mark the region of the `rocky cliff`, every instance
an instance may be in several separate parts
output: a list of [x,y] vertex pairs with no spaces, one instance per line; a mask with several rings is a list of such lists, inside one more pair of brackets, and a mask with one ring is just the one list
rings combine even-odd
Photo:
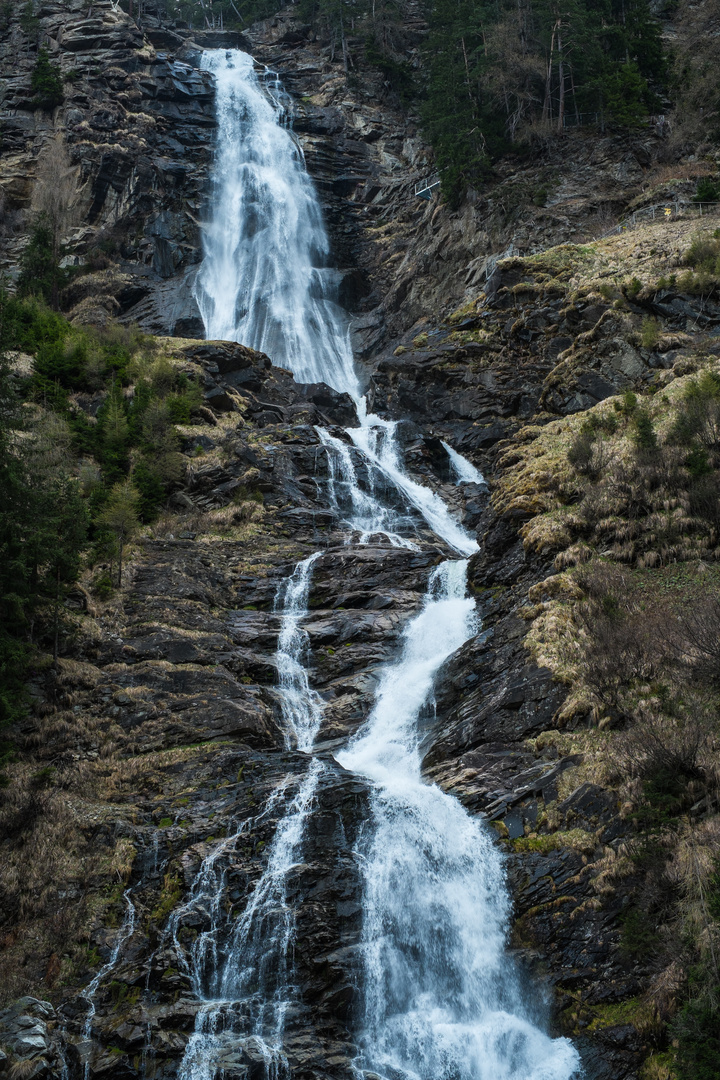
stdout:
[[[597,763],[628,717],[599,701],[556,644],[593,585],[566,574],[598,556],[634,570],[682,564],[699,573],[717,557],[716,523],[702,515],[684,530],[698,542],[670,553],[638,523],[662,512],[662,499],[637,509],[647,478],[607,514],[589,512],[588,468],[568,465],[568,452],[586,416],[615,412],[630,426],[633,395],[651,409],[659,430],[694,374],[717,369],[717,292],[693,278],[684,261],[699,225],[686,210],[692,188],[686,163],[668,178],[655,166],[663,133],[589,140],[578,133],[549,148],[540,165],[500,165],[496,182],[455,213],[413,195],[433,167],[414,118],[402,111],[376,73],[351,86],[327,47],[289,11],[249,29],[246,37],[170,29],[148,14],[139,26],[109,2],[41,6],[42,39],[66,76],[65,101],[51,116],[33,108],[29,79],[34,56],[15,21],[2,45],[4,270],[16,273],[42,147],[62,135],[77,174],[76,222],[67,238],[68,260],[91,266],[70,285],[71,319],[130,321],[159,336],[167,361],[204,390],[205,413],[180,429],[186,474],[162,517],[137,541],[121,590],[104,599],[88,578],[75,596],[77,636],[57,668],[40,660],[29,687],[33,706],[14,735],[20,752],[3,795],[1,1066],[24,1076],[174,1077],[198,1012],[182,960],[208,916],[191,898],[199,866],[216,844],[226,852],[228,918],[235,916],[260,873],[278,815],[260,812],[275,789],[294,797],[302,756],[286,749],[277,722],[278,586],[298,561],[318,549],[310,598],[311,677],[326,706],[319,741],[325,764],[305,856],[288,883],[297,909],[297,979],[304,1005],[286,1049],[293,1076],[351,1077],[360,909],[354,847],[368,789],[331,757],[368,712],[380,667],[396,650],[403,624],[421,604],[429,570],[448,554],[417,517],[417,551],[375,544],[349,549],[341,528],[342,510],[328,498],[329,464],[315,424],[343,440],[353,404],[323,386],[302,388],[260,354],[228,343],[205,342],[192,290],[207,209],[213,129],[212,85],[197,61],[202,47],[239,46],[279,73],[295,102],[294,125],[322,198],[373,409],[391,418],[407,417],[400,436],[411,471],[442,495],[482,543],[470,571],[485,630],[453,656],[443,674],[423,747],[426,775],[496,824],[515,898],[514,948],[531,977],[547,986],[552,1025],[578,1040],[589,1078],[629,1080],[667,1048],[666,1024],[682,980],[658,942],[644,950],[627,938],[627,913],[648,902],[659,938],[676,916],[651,908],[641,790]],[[250,1038],[220,1065],[237,1080],[264,1075],[262,1056]],[[481,467],[491,485],[454,485],[444,439]],[[603,239],[620,210],[664,207],[672,196],[673,220],[647,220]],[[677,811],[710,829],[715,805],[709,786]],[[632,437],[608,426],[620,462]],[[598,485],[613,462],[592,465]],[[544,208],[531,201],[539,185],[547,188]]]

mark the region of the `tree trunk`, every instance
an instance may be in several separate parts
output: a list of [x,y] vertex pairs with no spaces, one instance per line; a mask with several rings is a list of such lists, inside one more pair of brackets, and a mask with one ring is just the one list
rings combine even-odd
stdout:
[[340,23],[341,41],[343,60],[343,65],[346,76],[349,72],[348,58],[347,43],[344,31],[344,24],[342,12],[342,7],[340,13]]
[[54,634],[53,657],[53,663],[56,670],[58,666],[59,624],[60,588],[60,570],[58,566],[57,570],[56,583],[55,611],[54,613]]
[[561,134],[564,126],[565,104],[565,76],[562,52],[562,41],[560,29],[558,29],[558,60],[559,82],[559,106],[558,129]]
[[552,119],[551,91],[552,83],[552,72],[553,56],[557,23],[553,30],[551,38],[550,53],[548,60],[546,79],[545,96],[543,108],[542,118],[544,122]]
[[463,53],[469,99],[473,104],[473,99],[471,87],[471,82],[464,35],[461,39],[462,49]]

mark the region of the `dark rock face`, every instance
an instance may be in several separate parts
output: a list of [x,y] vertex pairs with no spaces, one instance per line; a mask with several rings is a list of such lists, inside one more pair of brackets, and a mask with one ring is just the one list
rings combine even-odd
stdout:
[[[188,951],[207,914],[191,899],[202,861],[221,845],[228,927],[241,916],[263,871],[282,813],[307,771],[308,758],[285,749],[277,690],[278,588],[299,560],[316,550],[306,629],[310,682],[325,704],[317,745],[322,771],[301,857],[285,883],[296,921],[293,967],[297,995],[285,1045],[291,1075],[311,1079],[352,1077],[361,907],[356,844],[367,806],[366,785],[342,771],[331,756],[361,724],[371,707],[380,668],[397,652],[403,627],[422,602],[431,569],[449,554],[418,524],[415,551],[378,542],[349,546],[337,511],[328,510],[325,452],[313,424],[323,423],[340,438],[348,404],[326,388],[296,387],[290,374],[272,367],[265,357],[234,343],[193,342],[183,346],[186,359],[204,372],[208,422],[188,443],[201,449],[177,498],[186,525],[176,534],[144,539],[107,630],[77,642],[74,726],[50,737],[42,750],[64,773],[90,850],[118,869],[107,898],[86,926],[93,957],[81,979],[50,990],[57,1019],[47,1033],[23,1018],[24,1029],[43,1041],[32,1048],[38,1076],[59,1077],[63,1059],[76,1080],[88,1061],[91,1075],[175,1077],[200,1008],[189,976]],[[450,484],[440,441],[424,433],[421,409],[418,425],[406,424],[400,435],[411,468],[477,526],[484,547],[471,561],[470,578],[487,627],[453,656],[437,680],[435,719],[427,721],[423,737],[426,775],[516,838],[557,798],[557,780],[575,761],[532,752],[524,740],[551,726],[565,695],[545,670],[529,664],[517,609],[531,585],[548,575],[547,562],[526,557],[516,532],[523,520],[497,518],[482,487]],[[516,901],[515,943],[531,961],[542,961],[561,1010],[574,1008],[578,992],[587,1004],[613,1002],[636,992],[639,980],[618,952],[617,911],[588,908],[589,884],[582,853],[570,848],[511,855],[508,870]],[[618,818],[605,792],[585,785],[557,807],[557,814],[603,843],[618,839]],[[587,1076],[631,1077],[638,1057],[637,1035],[609,1026],[587,1043]],[[223,1065],[227,1075],[250,1078],[262,1065],[251,1039],[241,1038]],[[248,508],[261,514],[240,539],[217,534],[214,514],[245,517]],[[94,994],[90,1044],[85,1037],[88,1008],[82,989],[99,969],[104,971]],[[116,750],[106,766],[98,753],[98,738],[111,738]],[[17,1027],[14,1013],[1,1021],[4,1045]],[[72,779],[78,761],[89,771],[83,781]],[[128,930],[129,900],[136,919]]]
[[[363,784],[345,774],[330,756],[367,717],[380,669],[397,650],[403,626],[422,602],[429,572],[447,553],[417,520],[417,551],[392,548],[378,540],[350,548],[339,508],[328,503],[328,461],[315,425],[342,439],[355,416],[351,399],[323,385],[297,387],[291,375],[240,344],[194,340],[183,346],[187,362],[202,369],[205,425],[182,436],[189,459],[186,487],[172,498],[180,527],[144,539],[118,602],[76,646],[67,717],[47,736],[38,711],[22,734],[63,775],[96,875],[88,886],[78,875],[59,882],[61,913],[91,892],[97,906],[86,908],[84,959],[63,973],[57,952],[32,959],[54,1003],[23,999],[0,1016],[0,1043],[41,1077],[79,1076],[130,1078],[175,1076],[199,1011],[184,956],[203,917],[195,908],[183,913],[180,951],[170,931],[172,916],[188,899],[204,857],[243,827],[242,840],[226,849],[227,901],[233,918],[243,911],[262,872],[282,810],[308,765],[284,746],[277,693],[278,588],[297,562],[317,549],[306,629],[311,682],[326,706],[318,743],[324,766],[307,841],[287,884],[297,919],[294,960],[299,1002],[286,1048],[292,1075],[308,1080],[350,1077],[358,994],[359,884],[354,849],[368,796]],[[453,485],[443,438],[490,474],[499,446],[523,423],[581,410],[629,386],[642,386],[662,363],[622,341],[607,306],[523,291],[525,267],[489,264],[491,207],[471,203],[458,215],[414,201],[413,186],[432,168],[414,123],[396,110],[378,85],[362,94],[351,89],[302,24],[286,15],[252,28],[249,38],[136,24],[106,1],[42,5],[44,39],[64,70],[78,73],[53,119],[31,111],[29,87],[31,60],[14,25],[0,61],[19,65],[5,86],[1,183],[15,210],[30,202],[34,159],[55,130],[63,130],[83,187],[83,226],[71,240],[78,259],[105,243],[117,268],[116,312],[151,332],[200,339],[203,328],[192,293],[206,208],[214,123],[211,80],[198,66],[198,48],[245,47],[278,72],[297,101],[295,126],[323,202],[341,275],[340,298],[352,315],[358,354],[370,363],[370,405],[384,416],[409,419],[399,431],[408,466],[446,500],[483,543],[469,570],[486,628],[449,660],[437,684],[435,720],[423,732],[426,775],[497,825],[502,836],[518,840],[558,796],[558,780],[575,761],[530,750],[527,741],[552,725],[566,692],[528,659],[519,610],[530,587],[551,571],[546,559],[527,556],[519,535],[523,512],[497,517],[483,485]],[[579,997],[591,1006],[623,1000],[642,989],[642,976],[618,952],[618,910],[592,907],[587,868],[603,846],[622,839],[623,824],[604,790],[584,785],[556,806],[561,826],[595,837],[596,847],[513,852],[507,862],[517,910],[513,943],[555,988],[560,1028],[577,1034],[569,1019]],[[615,1024],[584,1038],[588,1080],[633,1078],[642,1048],[633,1025]],[[658,293],[653,310],[680,330],[699,317],[714,327],[718,313],[695,298]],[[82,990],[111,958],[126,918],[125,888],[137,910],[136,923],[97,988],[90,1046],[83,1035],[89,1006]],[[450,326],[433,328],[427,318],[486,281],[487,305]],[[565,378],[547,381],[581,334],[595,334],[593,360]],[[258,1049],[247,1039],[223,1072],[238,1079],[262,1075]],[[612,158],[611,140],[600,140],[583,165],[587,185]],[[575,225],[547,217],[548,235],[573,235]],[[37,684],[38,700],[54,709],[58,688]],[[15,268],[21,242],[10,239],[4,266]],[[289,785],[272,813],[262,813],[286,780]]]

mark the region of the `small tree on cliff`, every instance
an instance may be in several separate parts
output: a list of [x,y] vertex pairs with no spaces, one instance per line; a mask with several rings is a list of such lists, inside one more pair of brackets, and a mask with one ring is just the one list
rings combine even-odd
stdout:
[[62,103],[64,99],[63,83],[59,68],[51,62],[47,49],[41,48],[31,76],[31,87],[36,96],[34,102],[37,107],[49,112]]

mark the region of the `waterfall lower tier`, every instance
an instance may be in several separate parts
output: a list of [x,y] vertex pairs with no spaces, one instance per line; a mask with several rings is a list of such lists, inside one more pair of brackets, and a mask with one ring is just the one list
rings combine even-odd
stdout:
[[364,1004],[360,1038],[362,1067],[407,1080],[567,1080],[577,1066],[577,1053],[566,1039],[551,1040],[538,1029],[527,1014],[504,946],[510,910],[500,856],[487,828],[469,815],[455,799],[422,780],[417,721],[432,705],[433,680],[440,666],[475,630],[474,602],[465,595],[465,562],[445,563],[432,574],[425,606],[407,626],[401,657],[383,673],[372,712],[362,730],[339,759],[343,766],[373,781],[372,820],[361,854],[364,870],[363,988]]
[[[216,848],[203,862],[189,901],[173,916],[172,931],[179,957],[185,955],[182,939],[183,928],[201,919],[206,925],[193,944],[187,962],[195,993],[202,1004],[178,1074],[178,1080],[214,1080],[219,1071],[230,1074],[259,1061],[268,1080],[276,1080],[289,1074],[282,1043],[287,1016],[299,1000],[293,974],[294,912],[287,896],[289,874],[301,857],[306,826],[322,769],[320,762],[312,762],[294,797],[282,808],[264,871],[256,883],[240,917],[233,923],[223,902],[227,867],[244,830]],[[284,791],[276,791],[263,812],[266,816],[282,803]]]

